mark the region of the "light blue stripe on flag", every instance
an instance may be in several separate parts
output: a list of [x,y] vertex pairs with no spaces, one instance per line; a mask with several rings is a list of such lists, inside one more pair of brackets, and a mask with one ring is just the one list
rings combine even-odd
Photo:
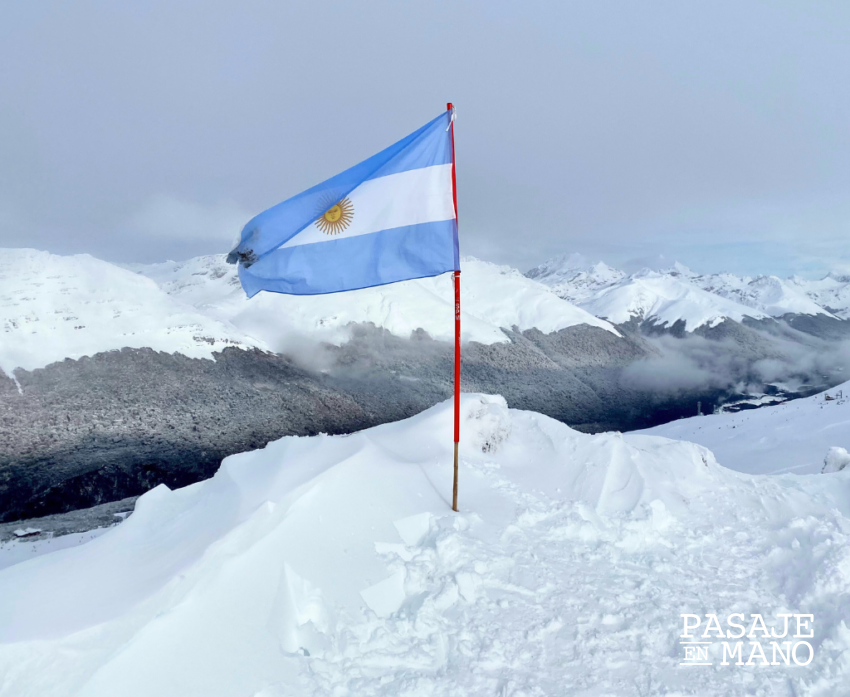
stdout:
[[246,294],[251,297],[262,290],[299,295],[323,294],[357,289],[435,275],[459,269],[456,241],[456,220],[449,220],[396,228],[367,235],[282,249],[265,257],[248,269],[240,265],[239,276]]
[[[449,113],[445,112],[412,134],[361,163],[254,217],[243,229],[239,245],[229,254],[228,261],[239,261],[239,277],[249,297],[262,290],[293,294],[324,294],[436,275],[460,269],[451,175],[452,152]],[[337,203],[342,207],[336,218],[323,215]]]

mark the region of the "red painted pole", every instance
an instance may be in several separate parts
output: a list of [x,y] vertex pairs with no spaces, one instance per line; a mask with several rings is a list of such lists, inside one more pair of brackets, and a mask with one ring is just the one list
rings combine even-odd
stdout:
[[[453,273],[455,304],[455,350],[454,373],[454,468],[452,510],[458,512],[458,453],[460,430],[460,400],[461,354],[460,323],[461,319],[460,300],[460,269]],[[457,195],[455,166],[454,125],[454,120],[450,121],[452,152],[452,176],[453,200],[457,226]],[[453,110],[453,103],[447,103],[447,109],[451,118]]]

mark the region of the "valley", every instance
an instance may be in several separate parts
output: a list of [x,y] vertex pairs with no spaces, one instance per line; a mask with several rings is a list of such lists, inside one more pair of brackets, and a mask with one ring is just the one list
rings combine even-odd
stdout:
[[[13,521],[83,509],[140,494],[161,483],[176,488],[213,476],[222,458],[290,435],[343,434],[410,417],[451,396],[450,287],[445,278],[433,278],[339,295],[300,297],[265,294],[246,300],[233,271],[220,257],[202,257],[185,262],[123,268],[88,257],[61,257],[31,250],[6,250],[0,280],[3,338],[0,360],[6,374],[0,377],[0,521]],[[537,411],[587,433],[648,428],[737,402],[758,406],[766,393],[793,400],[845,380],[847,321],[829,311],[776,317],[690,284],[680,266],[667,273],[643,272],[635,279],[600,265],[585,269],[523,275],[510,268],[468,258],[464,263],[462,390],[504,395],[510,407]],[[595,296],[639,286],[642,303],[598,317],[584,308],[600,309]],[[666,297],[644,297],[649,276]]]

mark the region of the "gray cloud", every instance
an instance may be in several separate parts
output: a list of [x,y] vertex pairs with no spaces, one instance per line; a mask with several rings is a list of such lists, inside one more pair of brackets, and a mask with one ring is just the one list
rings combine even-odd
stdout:
[[751,361],[732,340],[713,341],[697,335],[690,334],[682,338],[662,336],[647,341],[656,350],[657,355],[629,365],[623,372],[624,385],[649,392],[676,393],[702,389],[728,389],[745,380]]
[[127,228],[154,240],[209,241],[225,248],[235,246],[237,234],[251,214],[231,202],[220,202],[208,207],[189,201],[181,200],[165,194],[157,194],[148,199],[139,210],[132,214],[127,222]]
[[[526,268],[560,251],[577,251],[614,263],[662,253],[704,272],[733,267],[742,272],[817,272],[833,261],[848,264],[850,145],[845,128],[850,119],[850,6],[845,3],[749,2],[557,3],[553,2],[297,3],[148,0],[143,3],[77,2],[5,3],[0,19],[0,245],[40,247],[63,253],[84,251],[116,261],[156,261],[224,250],[231,235],[169,232],[184,229],[187,210],[256,213],[364,158],[422,124],[452,99],[457,105],[458,188],[463,252]],[[174,224],[162,219],[143,235],[137,222],[156,200],[174,200]],[[235,217],[223,212],[221,224],[236,225]]]
[[800,390],[804,385],[834,384],[850,375],[850,340],[838,341],[822,340],[800,335],[800,342],[773,335],[764,335],[758,348],[727,339],[711,340],[695,334],[688,334],[681,338],[665,335],[647,340],[656,352],[655,356],[634,363],[625,368],[622,377],[624,385],[644,391],[675,394],[697,390],[730,390],[738,392],[758,392],[767,384],[782,384],[792,391]]

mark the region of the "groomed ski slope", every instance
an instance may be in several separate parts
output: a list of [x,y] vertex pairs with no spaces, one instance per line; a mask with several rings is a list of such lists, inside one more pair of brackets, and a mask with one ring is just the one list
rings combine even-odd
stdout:
[[[820,473],[823,467],[825,456],[831,447],[850,449],[850,381],[817,395],[757,409],[687,418],[637,432],[698,443],[710,449],[721,464],[737,471],[753,474],[773,474],[787,472],[802,474]],[[833,400],[826,400],[825,395],[832,396]]]
[[[447,402],[405,421],[346,436],[281,439],[258,451],[227,457],[215,478],[174,492],[161,486],[141,497],[129,520],[84,545],[31,559],[0,571],[0,696],[216,697],[480,695],[519,696],[702,695],[841,696],[850,684],[850,544],[850,470],[830,475],[755,477],[725,469],[701,446],[640,435],[584,435],[538,413],[509,410],[500,396],[463,395],[460,514],[450,513],[452,409]],[[682,666],[680,613],[761,613],[769,622],[781,611],[815,615],[814,660],[807,666]]]

